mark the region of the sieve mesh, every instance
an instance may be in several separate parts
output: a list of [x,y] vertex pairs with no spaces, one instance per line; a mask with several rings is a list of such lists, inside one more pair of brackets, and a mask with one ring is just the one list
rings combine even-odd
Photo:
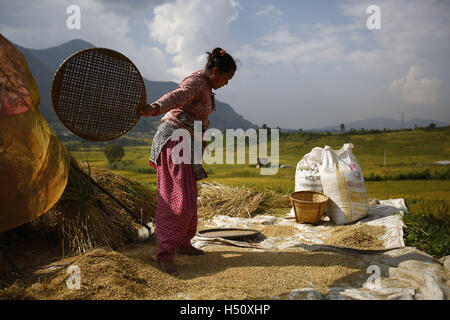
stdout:
[[88,140],[99,141],[111,140],[128,132],[140,119],[138,107],[146,103],[146,95],[144,82],[137,68],[127,57],[115,51],[104,48],[89,48],[78,52],[67,58],[60,66],[54,75],[51,92],[53,105],[57,115],[64,125],[73,133]]

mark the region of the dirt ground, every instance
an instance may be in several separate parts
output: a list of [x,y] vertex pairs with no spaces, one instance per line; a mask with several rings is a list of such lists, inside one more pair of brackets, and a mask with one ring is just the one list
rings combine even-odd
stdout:
[[[21,267],[22,279],[15,278],[7,261],[3,258],[0,265],[3,271],[3,276],[0,280],[0,299],[115,299],[119,300],[140,299],[168,300],[177,299],[288,299],[289,292],[301,288],[313,288],[321,292],[323,296],[327,295],[329,287],[338,287],[343,283],[361,286],[367,279],[367,266],[355,255],[333,252],[309,252],[294,248],[281,251],[264,251],[257,249],[226,246],[214,246],[206,249],[206,254],[199,256],[176,256],[175,262],[178,268],[178,276],[174,277],[161,272],[156,261],[156,239],[152,238],[143,243],[130,245],[118,251],[113,251],[106,248],[97,248],[86,253],[62,258],[62,248],[49,240],[33,239],[31,243],[18,238],[10,248],[12,258]],[[73,276],[67,273],[69,266],[78,266],[80,273],[80,289],[69,289],[67,282]],[[260,228],[264,235],[271,236],[281,232],[285,235],[295,231],[286,226],[276,230],[274,225]]]

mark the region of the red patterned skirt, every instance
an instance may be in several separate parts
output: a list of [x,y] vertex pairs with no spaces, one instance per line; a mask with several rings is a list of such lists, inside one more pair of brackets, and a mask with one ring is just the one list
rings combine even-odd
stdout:
[[178,142],[169,140],[160,151],[157,169],[158,204],[156,214],[156,231],[158,242],[158,248],[157,257],[158,261],[166,261],[174,259],[175,249],[179,247],[187,247],[191,246],[190,240],[195,236],[197,227],[197,202],[198,188],[192,164],[174,164],[171,158],[172,149],[176,146]]

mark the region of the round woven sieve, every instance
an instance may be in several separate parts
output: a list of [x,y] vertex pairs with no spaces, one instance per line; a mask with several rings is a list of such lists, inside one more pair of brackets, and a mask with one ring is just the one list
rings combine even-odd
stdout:
[[250,229],[230,228],[219,228],[215,229],[211,229],[203,230],[198,232],[199,235],[205,237],[216,238],[216,237],[220,238],[236,240],[243,240],[255,237],[261,233],[259,230]]
[[138,107],[146,103],[146,94],[144,81],[136,66],[126,57],[120,53],[106,48],[89,48],[78,52],[68,57],[59,67],[54,76],[51,91],[53,105],[57,115],[64,125],[73,133],[87,140],[100,141],[112,140],[124,134],[133,128],[140,118]]

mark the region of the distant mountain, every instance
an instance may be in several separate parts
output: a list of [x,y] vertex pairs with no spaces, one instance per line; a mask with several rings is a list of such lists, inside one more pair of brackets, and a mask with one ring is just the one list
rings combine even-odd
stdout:
[[[53,76],[60,64],[68,57],[72,54],[84,49],[94,47],[94,45],[81,39],[75,39],[57,46],[45,49],[35,49],[25,48],[19,45],[15,45],[24,55],[32,74],[36,81],[40,95],[40,100],[39,109],[51,127],[59,137],[65,136],[70,134],[58,118],[52,105],[50,92]],[[240,115],[236,113],[230,105],[216,99],[216,111],[209,116],[211,123],[211,128],[225,129],[226,128],[241,128],[245,130],[249,128],[258,128],[258,126],[245,119]],[[344,123],[346,132],[352,128],[358,130],[362,128],[369,130],[372,129],[402,129],[401,121],[388,118],[372,118],[370,119]],[[144,78],[147,94],[147,102],[153,102],[166,93],[175,89],[179,85],[174,82],[151,81]],[[127,135],[140,136],[148,137],[154,133],[156,127],[160,122],[161,116],[157,117],[143,117]],[[433,122],[437,127],[449,125],[441,121],[422,119],[414,119],[404,122],[403,128],[425,127]],[[340,123],[335,126],[330,126],[306,130],[311,132],[320,131],[340,131]],[[298,130],[280,129],[285,132],[297,131]]]
[[47,66],[54,72],[64,60],[72,54],[81,50],[94,47],[95,46],[90,43],[80,39],[76,39],[62,44],[58,46],[45,49],[32,49],[26,48],[16,45],[17,48],[25,55],[25,50],[30,56],[30,54]]
[[[393,119],[387,118],[371,118],[363,120],[344,123],[345,129],[347,131],[354,129],[359,130],[363,128],[368,130],[373,129],[383,130],[384,128],[389,129],[402,129],[402,125],[401,121]],[[444,127],[449,125],[447,123],[440,121],[425,119],[412,119],[403,123],[403,128],[425,127],[430,125],[430,123],[434,123],[438,127]],[[340,123],[335,126],[330,126],[318,128],[307,130],[312,132],[319,131],[340,131]]]
[[[74,53],[84,49],[94,47],[91,43],[78,39],[61,44],[61,45],[45,49],[35,49],[25,48],[15,44],[25,57],[31,72],[36,81],[40,95],[40,100],[39,109],[51,127],[59,137],[71,135],[58,118],[54,110],[51,99],[51,85],[54,74],[61,63],[68,57]],[[258,127],[235,112],[231,106],[216,99],[216,111],[209,116],[210,124],[211,128],[225,129],[226,128],[240,128],[245,129]],[[167,82],[151,81],[144,78],[147,95],[147,102],[150,103],[156,100],[166,93],[175,89],[179,85],[174,82]],[[127,135],[150,137],[155,131],[156,126],[160,123],[161,116],[156,117],[143,117]]]

